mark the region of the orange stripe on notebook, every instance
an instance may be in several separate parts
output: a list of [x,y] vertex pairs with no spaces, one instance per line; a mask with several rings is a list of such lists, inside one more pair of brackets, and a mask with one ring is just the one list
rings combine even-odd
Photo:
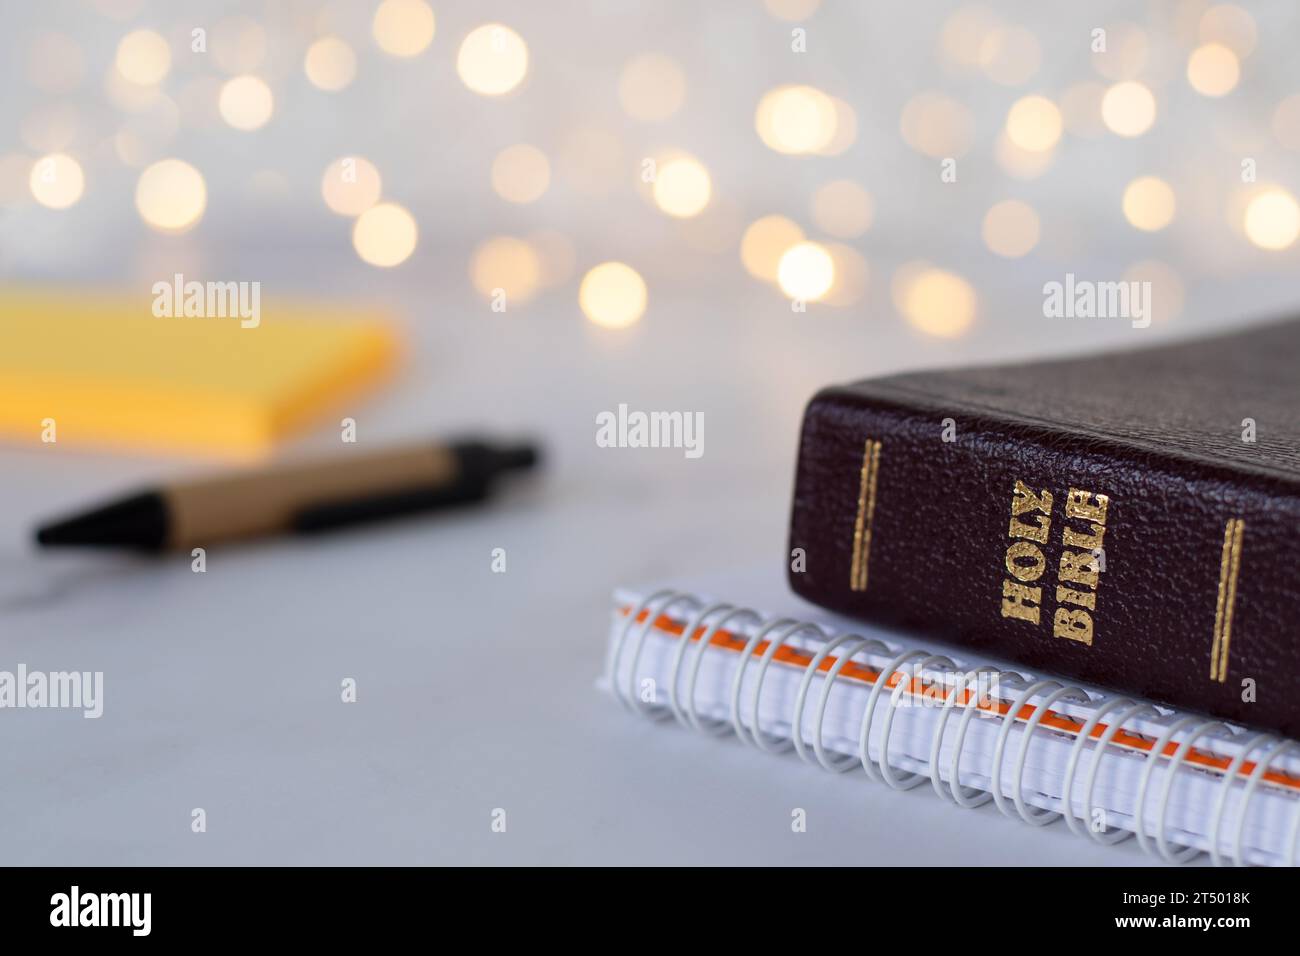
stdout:
[[[1232,759],[1202,748],[1191,748],[1184,762],[1222,773],[1230,766]],[[1085,722],[1048,709],[1040,722],[1043,726],[1076,736],[1081,732]],[[1113,745],[1150,754],[1156,741],[1122,729],[1112,739]],[[840,672],[839,676],[874,685],[882,673],[879,669],[849,661]],[[710,645],[738,652],[743,651],[749,640],[731,631],[719,629],[710,641]],[[815,655],[783,645],[773,654],[773,660],[806,668]],[[966,691],[964,699],[958,701],[959,706],[966,706],[973,700],[977,708],[1006,716],[1012,705],[999,699],[995,704],[980,704],[974,691]],[[1300,780],[1280,772],[1266,771],[1261,780],[1300,792]],[[666,615],[659,615],[653,623],[657,630],[678,637],[682,636],[686,626]],[[919,678],[912,678],[904,692],[916,698],[938,682],[927,683]],[[1037,708],[1027,703],[1012,718],[1027,723]],[[1245,760],[1237,772],[1242,779],[1254,772],[1256,764]],[[1170,741],[1158,755],[1170,759],[1178,748],[1178,742]],[[828,671],[836,665],[837,657],[829,655],[818,666],[819,671]],[[1099,722],[1089,734],[1089,738],[1099,739],[1107,730],[1107,724]],[[896,670],[884,684],[892,689],[905,678]],[[762,641],[753,649],[752,656],[761,658],[771,642]],[[692,641],[700,640],[708,628],[701,624],[690,637]],[[649,612],[643,610],[635,620],[643,622]],[[632,612],[626,605],[618,610],[625,616]]]

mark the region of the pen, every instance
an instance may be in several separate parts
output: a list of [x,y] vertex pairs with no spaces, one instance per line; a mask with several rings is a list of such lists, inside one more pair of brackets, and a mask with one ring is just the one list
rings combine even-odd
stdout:
[[233,473],[149,489],[38,528],[35,540],[44,547],[82,546],[156,552],[182,550],[279,533],[312,533],[400,515],[479,502],[487,497],[502,474],[534,467],[540,454],[533,445],[496,445],[474,440],[442,445],[430,443],[394,448],[369,454],[287,464],[254,471]]

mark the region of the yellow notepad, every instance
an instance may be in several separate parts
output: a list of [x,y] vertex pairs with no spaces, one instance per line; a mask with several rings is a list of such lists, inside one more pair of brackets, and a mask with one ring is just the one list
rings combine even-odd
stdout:
[[242,314],[231,289],[216,290],[217,300],[189,298],[190,311],[223,316],[186,315],[186,296],[174,298],[160,286],[135,295],[0,289],[0,437],[38,443],[53,437],[59,445],[123,448],[241,458],[260,458],[278,438],[330,411],[348,416],[351,402],[390,374],[398,353],[396,331],[382,313],[260,301],[246,295]]

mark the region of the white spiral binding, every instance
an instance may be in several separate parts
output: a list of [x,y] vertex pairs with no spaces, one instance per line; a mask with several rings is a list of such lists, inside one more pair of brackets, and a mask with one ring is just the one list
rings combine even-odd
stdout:
[[[1242,805],[1239,813],[1233,848],[1234,866],[1244,866],[1244,858],[1241,844],[1250,800],[1269,764],[1288,750],[1292,749],[1296,746],[1293,741],[1279,740],[1257,761],[1254,769],[1250,775],[1242,795]],[[1288,861],[1294,864],[1294,837],[1300,822],[1293,818],[1290,847],[1288,853]],[[1300,817],[1300,807],[1295,813]]]
[[[646,716],[652,715],[638,705],[635,690],[636,664],[647,633],[656,616],[677,600],[678,594],[670,590],[660,590],[647,595],[628,615],[620,631],[619,638],[611,654],[607,676],[614,695],[625,707]],[[629,670],[629,684],[630,694],[625,695],[618,682],[620,664],[629,633],[644,612],[646,619],[638,638],[636,655]],[[657,611],[652,609],[654,604],[662,598],[666,603]],[[679,595],[686,598],[690,595]]]
[[[797,627],[799,622],[786,618],[772,620],[762,627],[757,629],[740,653],[740,657],[733,680],[730,705],[730,714],[733,728],[738,738],[743,742],[750,742],[743,721],[740,708],[740,698],[744,678],[754,651],[768,634],[778,628],[787,627]],[[755,734],[759,733],[757,725],[757,712],[755,712]]]
[[1002,790],[1002,766],[1007,742],[1011,731],[1016,725],[1015,717],[1026,703],[1037,693],[1048,688],[1058,688],[1062,686],[1059,682],[1048,679],[1042,679],[1031,683],[1016,697],[1003,719],[994,750],[991,773],[990,792],[999,811],[1008,816],[1013,815],[1006,802]]
[[[895,789],[903,789],[899,781],[890,779],[873,767],[869,757],[869,738],[876,708],[876,702],[882,690],[901,665],[911,660],[925,657],[927,652],[919,650],[907,650],[897,655],[882,668],[872,687],[862,718],[859,739],[859,758],[864,770],[870,778],[879,782],[887,783]],[[883,766],[887,760],[887,746],[888,742],[887,738],[882,741],[879,763]],[[919,775],[913,774],[900,782],[910,787]]]
[[[966,689],[963,681],[958,681],[945,698],[943,706],[937,718],[937,725],[932,740],[930,754],[931,781],[936,794],[943,799],[951,799],[959,805],[970,808],[979,806],[991,799],[991,794],[974,787],[963,793],[959,785],[960,755],[969,718],[978,712],[978,699],[974,703],[968,702],[963,708],[963,718],[960,723],[958,737],[955,743],[949,779],[950,794],[945,793],[940,768],[940,754],[949,717],[956,703],[957,694]],[[998,669],[984,664],[970,674],[975,678],[977,687],[980,674],[987,673],[999,675]]]
[[854,758],[842,756],[837,762],[826,757],[822,743],[822,728],[826,705],[831,687],[835,679],[854,654],[868,643],[867,639],[851,633],[845,633],[827,642],[813,657],[807,666],[796,696],[792,719],[792,737],[797,755],[806,762],[811,762],[802,738],[803,715],[808,691],[813,678],[826,658],[838,647],[849,642],[853,642],[850,648],[841,653],[824,679],[813,730],[813,746],[816,761],[825,769],[832,772],[843,772],[851,769],[855,762]]
[[[1015,788],[1013,798],[1016,811],[1026,823],[1036,826],[1046,825],[1060,818],[1064,814],[1042,809],[1032,813],[1026,807],[1023,796],[1023,772],[1034,731],[1053,704],[1062,699],[1082,703],[1090,702],[1088,695],[1080,689],[1072,687],[1060,687],[1039,703],[1022,729],[1020,749],[1014,771]],[[1016,711],[1012,710],[1008,723],[1012,723]],[[996,755],[1000,758],[1001,751]],[[1000,775],[994,778],[1000,780]]]
[[[1164,771],[1165,781],[1161,796],[1156,824],[1156,846],[1158,854],[1165,861],[1172,864],[1183,864],[1200,854],[1200,850],[1191,846],[1179,847],[1171,850],[1165,838],[1166,816],[1173,783],[1178,771],[1193,743],[1202,736],[1215,731],[1232,732],[1225,724],[1211,720],[1203,720],[1180,742]],[[1147,796],[1147,785],[1153,777],[1151,771],[1158,761],[1157,756],[1181,726],[1196,722],[1197,718],[1189,717],[1172,725],[1155,745],[1144,769],[1143,782],[1137,798],[1139,840],[1143,837],[1142,817]]]
[[821,731],[830,690],[835,678],[855,654],[873,646],[887,652],[884,645],[875,639],[862,639],[840,657],[828,672],[824,681],[814,728],[814,752],[820,765],[826,770],[837,773],[850,771],[856,764],[858,759],[852,754],[842,754],[835,758],[828,758],[823,749]]
[[[678,720],[699,732],[720,736],[730,731],[731,725],[726,719],[716,719],[708,723],[703,722],[696,713],[695,690],[704,653],[710,645],[718,630],[734,620],[746,618],[752,623],[759,624],[763,619],[754,610],[723,604],[715,604],[698,613],[685,632],[674,659],[673,673],[669,690],[669,700],[670,706]],[[686,706],[684,710],[678,706],[676,694],[685,647],[691,643],[689,638],[708,616],[718,611],[725,611],[705,631],[696,644],[696,650],[687,688]]]
[[[1136,799],[1135,828],[1139,844],[1149,855],[1158,855],[1152,848],[1146,830],[1146,817],[1145,813],[1149,787],[1156,767],[1160,762],[1158,757],[1178,732],[1194,724],[1198,724],[1198,730],[1214,722],[1194,716],[1188,716],[1180,719],[1169,725],[1156,740],[1149,753],[1149,757],[1144,765]],[[1158,823],[1163,825],[1164,806],[1162,804],[1160,817]],[[1188,848],[1179,848],[1180,854]],[[1163,832],[1159,836],[1163,842]],[[1162,847],[1161,855],[1165,855]]]
[[[1228,795],[1232,788],[1232,784],[1249,754],[1264,742],[1277,740],[1271,734],[1261,733],[1242,744],[1236,756],[1225,771],[1213,814],[1213,822],[1209,839],[1211,860],[1217,867],[1225,864],[1220,852],[1220,834]],[[1295,818],[1300,821],[1300,814]]]
[[[1098,831],[1089,825],[1093,813],[1092,796],[1106,749],[1132,720],[1164,720],[1156,707],[1122,698],[1108,698],[1095,707],[1076,735],[1065,769],[1060,812],[1026,805],[1023,776],[1029,748],[1044,717],[1059,700],[1087,704],[1093,701],[1082,689],[1048,679],[1029,681],[1022,675],[982,665],[968,676],[991,674],[1025,684],[1004,714],[982,709],[974,696],[963,704],[944,783],[940,758],[950,715],[965,684],[959,680],[945,696],[930,746],[929,771],[899,774],[889,759],[889,744],[894,716],[911,685],[936,668],[956,669],[951,659],[919,650],[900,651],[881,668],[869,694],[860,725],[857,754],[828,755],[821,740],[825,712],[834,680],[853,658],[870,654],[885,657],[893,651],[879,640],[847,632],[831,639],[818,625],[787,618],[767,621],[754,609],[704,602],[690,593],[660,589],[643,598],[627,615],[610,655],[607,676],[615,697],[628,709],[657,721],[671,717],[701,733],[718,736],[733,730],[739,739],[770,753],[796,752],[805,762],[815,762],[829,772],[843,773],[860,764],[868,776],[895,789],[909,789],[930,780],[937,795],[970,809],[994,801],[1002,813],[1038,827],[1063,817],[1070,831],[1109,846],[1135,835],[1127,830]],[[1197,740],[1211,734],[1232,736],[1235,732],[1221,722],[1186,716],[1166,726],[1147,752],[1136,797],[1135,832],[1145,852],[1171,863],[1186,863],[1202,852],[1196,847],[1169,844],[1166,819],[1175,779]],[[1217,866],[1225,862],[1222,830],[1228,798],[1250,753],[1267,744],[1242,788],[1228,859],[1244,866],[1243,840],[1250,801],[1269,767],[1298,744],[1261,733],[1245,741],[1224,772],[1212,815],[1209,856]],[[785,642],[805,632],[822,641],[805,666],[795,699],[789,737],[767,736],[759,727],[763,683],[769,665]],[[718,632],[737,621],[752,625],[754,632],[740,652],[729,695],[729,718],[702,719],[696,712],[696,686],[702,660]],[[680,605],[688,609],[681,640],[674,653],[667,705],[643,702],[637,692],[637,669],[647,636],[659,618]],[[961,757],[970,720],[981,714],[1002,720],[994,750],[989,791],[960,785]],[[1008,742],[1023,707],[1044,693],[1022,726],[1009,804],[1002,773]],[[802,731],[810,686],[827,658],[841,647],[835,663],[825,672],[813,722],[811,758]],[[1122,710],[1096,741],[1076,816],[1074,812],[1074,787],[1080,760],[1095,729],[1110,713]],[[869,755],[871,733],[879,696],[896,672],[900,678],[891,691],[875,761]],[[1295,867],[1300,849],[1300,800],[1297,796],[1283,856],[1285,864]],[[759,660],[750,695],[749,727],[742,709],[742,696],[751,658],[764,639],[769,643]],[[1149,829],[1147,807],[1156,765],[1164,765],[1162,787],[1153,825]],[[629,636],[636,631],[625,687],[618,680]],[[690,645],[695,647],[684,696],[679,695],[682,668]],[[1166,764],[1160,756],[1175,737],[1180,742]]]
[[[1160,713],[1153,705],[1138,703],[1128,709],[1109,725],[1097,743],[1097,756],[1090,768],[1085,786],[1084,803],[1085,818],[1091,819],[1092,805],[1091,800],[1105,748],[1129,721],[1141,717],[1157,720],[1161,717]],[[1088,830],[1095,842],[1109,845],[1120,842],[1135,834],[1117,830],[1110,833]]]
[[[753,690],[751,711],[753,715],[753,722],[751,742],[762,751],[783,753],[795,748],[793,737],[780,742],[782,746],[774,751],[765,740],[759,726],[759,715],[762,686],[768,667],[779,648],[791,637],[804,631],[812,631],[824,638],[826,633],[815,624],[796,622],[781,631],[777,636],[769,640],[769,645],[760,659]],[[738,693],[743,672],[738,672],[735,688]]]
[[693,646],[692,636],[708,616],[720,610],[731,611],[735,606],[723,603],[715,603],[708,605],[701,605],[684,625],[682,639],[677,642],[673,658],[672,675],[668,684],[668,706],[674,716],[680,723],[687,724],[687,717],[679,704],[677,691],[680,681],[680,672],[687,650]]
[[[1127,698],[1118,697],[1107,700],[1095,710],[1079,731],[1071,750],[1071,755],[1067,763],[1063,783],[1063,815],[1068,828],[1077,836],[1083,836],[1085,832],[1092,834],[1103,843],[1118,843],[1132,835],[1129,831],[1118,830],[1115,839],[1103,840],[1087,827],[1092,815],[1091,799],[1093,775],[1089,775],[1089,783],[1081,804],[1081,814],[1079,818],[1085,824],[1085,830],[1079,830],[1073,811],[1073,786],[1079,759],[1092,732],[1107,713],[1125,706],[1132,708],[1134,713],[1144,705],[1136,705]],[[1105,745],[1124,722],[1122,718],[1108,727],[1105,738],[1099,741],[1095,749],[1094,768],[1098,766],[1102,758]]]
[[965,709],[959,724],[950,764],[949,781],[951,795],[957,804],[969,809],[974,809],[982,806],[993,799],[992,792],[984,791],[975,800],[962,792],[959,785],[961,756],[964,749],[965,737],[972,718],[984,712],[973,706],[968,705]]
[[893,720],[905,690],[910,688],[912,682],[923,675],[927,668],[943,666],[951,670],[956,666],[948,657],[940,655],[931,655],[913,665],[912,678],[899,681],[890,696],[890,707],[886,714],[881,734],[882,738],[877,762],[881,776],[886,784],[897,790],[909,790],[925,782],[926,775],[921,773],[913,773],[904,778],[895,777],[892,765],[888,761],[888,749]]

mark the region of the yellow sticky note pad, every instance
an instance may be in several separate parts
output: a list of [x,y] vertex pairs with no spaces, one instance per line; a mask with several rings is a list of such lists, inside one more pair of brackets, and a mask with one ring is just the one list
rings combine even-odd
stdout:
[[397,333],[382,313],[266,301],[260,304],[256,325],[239,317],[155,316],[151,297],[0,289],[0,437],[38,443],[52,432],[58,443],[255,459],[268,451],[276,440],[328,412],[338,411],[391,374],[398,356]]

